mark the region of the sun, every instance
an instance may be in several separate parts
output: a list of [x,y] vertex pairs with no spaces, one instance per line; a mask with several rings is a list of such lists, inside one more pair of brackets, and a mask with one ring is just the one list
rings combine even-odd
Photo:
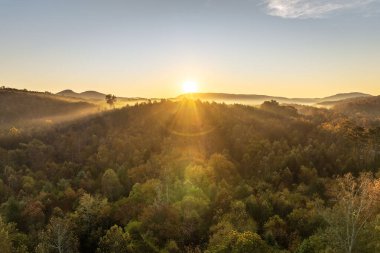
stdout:
[[182,85],[182,91],[185,93],[194,93],[198,92],[198,86],[197,82],[193,81],[185,81]]

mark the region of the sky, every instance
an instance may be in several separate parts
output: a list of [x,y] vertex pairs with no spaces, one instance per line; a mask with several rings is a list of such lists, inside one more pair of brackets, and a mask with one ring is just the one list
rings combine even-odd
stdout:
[[293,97],[321,97],[343,92],[358,91],[380,96],[380,0],[0,0],[0,85],[35,90],[57,92],[64,89],[71,89],[78,92],[92,90],[129,97],[173,97],[181,94],[182,82],[197,82],[200,92],[216,92],[271,95]]

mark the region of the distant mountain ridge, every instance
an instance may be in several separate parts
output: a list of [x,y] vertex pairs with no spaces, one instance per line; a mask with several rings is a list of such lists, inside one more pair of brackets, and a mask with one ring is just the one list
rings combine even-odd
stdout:
[[204,100],[208,100],[218,102],[232,102],[234,101],[239,102],[243,102],[256,104],[260,104],[265,101],[270,100],[275,100],[281,103],[290,104],[294,103],[307,104],[315,104],[331,102],[335,102],[348,99],[367,97],[372,97],[372,95],[364,93],[356,92],[351,92],[349,93],[341,93],[326,97],[322,98],[290,98],[278,96],[274,96],[251,94],[241,94],[219,93],[200,93],[184,94],[177,97],[179,99],[188,97],[196,99]]
[[[372,97],[372,95],[364,93],[358,92],[351,92],[347,93],[339,93],[331,96],[320,98],[291,98],[279,96],[274,96],[254,94],[243,94],[221,93],[199,93],[183,94],[176,97],[173,99],[191,98],[209,101],[222,102],[232,102],[234,101],[242,103],[255,104],[260,104],[266,101],[271,100],[275,100],[280,103],[289,104],[318,104],[327,106],[331,106],[338,102],[346,99],[350,99],[366,97]],[[78,93],[70,89],[59,92],[56,95],[68,97],[72,97],[76,98],[87,99],[103,100],[107,94],[95,91],[86,91]],[[135,100],[144,98],[133,98],[117,97],[122,99]]]
[[349,93],[341,93],[331,96],[323,98],[323,101],[333,101],[349,99],[363,97],[372,97],[372,95],[364,93],[358,92],[353,92]]
[[68,89],[57,93],[55,94],[58,95],[63,96],[80,98],[91,99],[104,99],[106,95],[106,94],[101,93],[96,91],[86,91],[79,93],[73,91],[73,90]]
[[[91,90],[78,93],[70,89],[67,89],[54,94],[60,96],[78,98],[83,99],[100,100],[104,100],[106,95],[106,94],[97,91],[93,91]],[[117,97],[118,99],[131,101],[138,100],[145,100],[145,98],[135,97]]]

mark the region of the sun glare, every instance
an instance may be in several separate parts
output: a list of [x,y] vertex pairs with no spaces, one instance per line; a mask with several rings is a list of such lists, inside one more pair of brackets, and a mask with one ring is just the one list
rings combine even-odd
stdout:
[[187,81],[182,84],[182,89],[184,93],[194,93],[198,91],[198,87],[197,82],[193,81]]

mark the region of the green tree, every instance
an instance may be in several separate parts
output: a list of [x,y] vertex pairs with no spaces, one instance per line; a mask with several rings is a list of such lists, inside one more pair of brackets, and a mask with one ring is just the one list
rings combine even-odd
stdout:
[[132,221],[127,225],[126,230],[130,239],[130,242],[128,246],[129,251],[135,253],[146,253],[144,252],[158,253],[159,251],[155,245],[145,236],[142,235],[142,222]]
[[172,206],[164,204],[160,204],[156,205],[152,205],[144,209],[140,217],[141,222],[142,222],[141,226],[142,230],[146,233],[151,233],[154,237],[158,239],[158,244],[161,246],[165,245],[166,242],[171,239],[176,239],[180,238],[182,228],[180,221],[180,217],[177,210],[172,207]]
[[26,238],[26,236],[18,232],[14,224],[9,224],[4,222],[1,216],[0,217],[0,251],[3,253],[25,253],[27,252],[27,248],[25,244]]
[[104,233],[109,224],[110,207],[109,206],[107,200],[99,197],[94,197],[88,194],[84,194],[79,201],[79,205],[72,216],[73,221],[75,225],[75,230],[79,240],[80,244],[80,252],[92,252],[96,251],[98,244],[99,239]]
[[332,253],[336,252],[330,246],[326,236],[322,234],[316,234],[304,240],[296,251],[296,253]]
[[237,178],[237,174],[238,176],[236,166],[223,155],[221,154],[213,154],[210,158],[208,164],[208,165],[214,172],[214,176],[217,181],[222,181],[220,180],[224,179],[228,182]]
[[102,190],[105,196],[111,200],[116,200],[120,195],[122,191],[122,186],[117,175],[114,170],[110,169],[107,169],[104,173],[102,177]]
[[258,234],[248,231],[243,232],[239,232],[232,230],[219,239],[213,238],[211,239],[206,253],[267,253],[272,252],[270,248],[261,238]]
[[289,240],[287,232],[287,226],[286,222],[277,215],[270,217],[268,221],[264,224],[265,236],[268,241],[274,241],[274,243],[286,248],[288,243],[289,243]]
[[120,227],[116,225],[113,225],[100,240],[99,245],[97,252],[102,253],[126,253],[131,251],[128,251],[128,242],[129,238],[127,233]]
[[70,221],[66,219],[55,217],[54,216],[44,230],[40,233],[39,237],[40,243],[37,245],[36,250],[37,253],[74,253],[78,252],[78,241],[75,235],[74,235],[72,226]]

